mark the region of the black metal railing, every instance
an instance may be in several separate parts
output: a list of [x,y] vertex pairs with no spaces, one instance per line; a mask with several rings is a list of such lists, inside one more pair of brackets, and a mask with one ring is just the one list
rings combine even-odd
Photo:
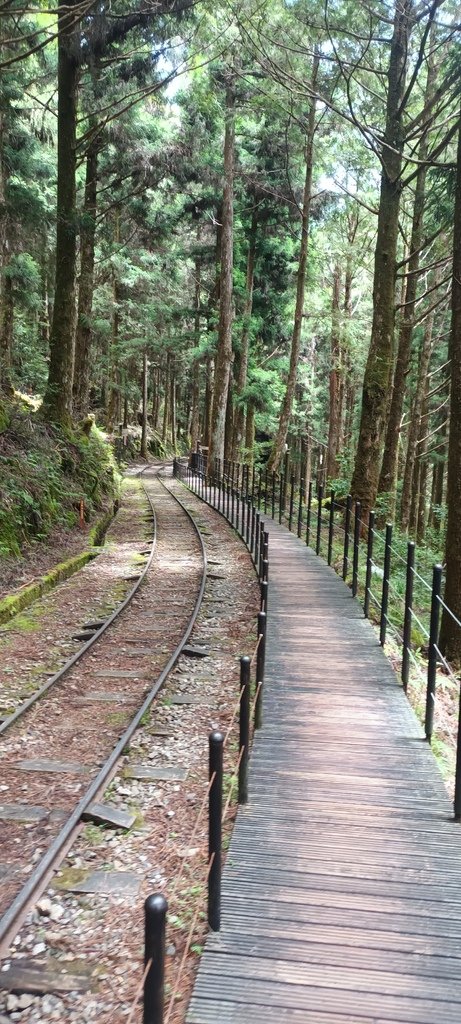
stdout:
[[[442,671],[460,691],[460,678],[439,649],[439,624],[441,608],[461,628],[461,623],[443,600],[442,591],[443,573],[440,565],[423,565],[424,552],[417,553],[413,542],[402,543],[402,538],[395,539],[392,523],[387,523],[383,531],[377,529],[375,512],[371,511],[365,520],[359,503],[354,503],[350,495],[339,501],[333,491],[328,492],[314,481],[304,482],[292,475],[269,473],[265,470],[250,470],[249,466],[218,460],[215,468],[213,505],[223,511],[222,494],[227,486],[231,490],[231,510],[226,516],[253,551],[253,541],[244,528],[245,507],[248,501],[254,515],[270,515],[273,520],[283,523],[328,563],[350,584],[352,595],[363,602],[364,615],[377,623],[381,646],[390,641],[400,648],[402,685],[406,694],[417,681],[425,686],[424,730],[428,743],[433,739],[438,687]],[[458,730],[454,736],[447,715],[443,721],[443,731],[456,749],[454,810],[457,818],[461,817],[461,715],[458,711]],[[208,500],[210,485],[206,483],[206,474],[192,474],[194,489]],[[243,509],[241,520],[232,513],[232,505]],[[259,570],[262,574],[262,555],[259,551]],[[424,574],[432,575],[430,582]]]

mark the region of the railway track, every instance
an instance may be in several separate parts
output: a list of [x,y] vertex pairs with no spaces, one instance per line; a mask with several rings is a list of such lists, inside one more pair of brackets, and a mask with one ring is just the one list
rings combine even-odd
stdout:
[[8,730],[15,720],[49,689],[85,651],[97,634],[104,629],[135,590],[141,571],[155,541],[155,517],[140,480],[140,472],[138,468],[126,476],[122,505],[106,534],[106,542],[102,550],[95,549],[94,558],[83,568],[49,593],[43,596],[0,628],[0,735]]
[[37,900],[79,831],[83,813],[104,791],[134,733],[174,665],[191,632],[202,601],[206,578],[206,559],[201,535],[185,507],[160,479],[158,467],[145,470],[143,484],[155,522],[155,532],[147,563],[121,606],[104,623],[91,638],[30,701],[24,702],[3,726],[2,748],[0,752],[2,847],[2,865],[0,873],[0,947],[4,952],[31,905]]

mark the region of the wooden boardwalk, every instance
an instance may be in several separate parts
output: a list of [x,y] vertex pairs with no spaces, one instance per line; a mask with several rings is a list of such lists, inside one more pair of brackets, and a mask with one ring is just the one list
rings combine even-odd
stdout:
[[270,534],[269,616],[263,729],[256,735],[251,763],[249,805],[239,810],[224,875],[222,931],[208,936],[187,1018],[188,1024],[268,1024],[461,1024],[461,834],[432,753],[369,623],[341,579],[289,532],[265,517]]

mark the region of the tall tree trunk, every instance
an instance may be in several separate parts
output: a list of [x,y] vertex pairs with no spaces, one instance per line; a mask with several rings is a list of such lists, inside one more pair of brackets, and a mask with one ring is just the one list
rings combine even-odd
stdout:
[[5,127],[4,123],[5,117],[4,113],[0,109],[0,391],[12,392],[11,375],[13,327],[14,310],[13,305],[12,283],[7,273],[9,257],[9,228],[7,212],[6,191],[8,172],[4,157],[5,138],[4,140]]
[[221,250],[220,301],[218,339],[215,368],[211,432],[209,450],[209,468],[213,470],[215,459],[224,459],[225,421],[229,382],[232,360],[232,313],[233,291],[233,197],[235,122],[235,100],[234,85],[233,81],[228,84],[226,91],[224,157],[224,179]]
[[47,249],[47,236],[45,231],[42,238],[41,269],[41,294],[40,329],[40,338],[44,351],[48,351],[50,335],[50,322],[51,318],[50,313],[49,280],[49,259]]
[[[301,341],[309,235],[309,225],[312,189],[313,159],[316,101],[312,97],[308,119],[305,155],[305,175],[301,224],[301,237],[300,252],[297,275],[296,305],[291,345],[290,362],[285,394],[282,403],[278,427],[268,464],[269,471],[277,471],[283,456],[291,415],[296,383]],[[311,83],[312,96],[315,97],[319,59],[317,50],[314,55]]]
[[112,335],[109,347],[108,360],[109,364],[108,369],[109,386],[108,391],[108,404],[107,419],[108,429],[112,430],[119,418],[120,398],[120,377],[118,344],[119,340],[120,314],[119,302],[120,304],[119,285],[114,272],[112,284],[113,292],[112,317]]
[[[0,327],[0,346],[1,390],[8,392],[12,392],[11,374],[13,345],[14,313],[13,282],[5,272],[2,283],[1,294]],[[1,268],[5,271],[5,265]]]
[[167,433],[169,418],[169,407],[170,385],[170,362],[171,360],[170,353],[167,353],[164,380],[164,405],[163,412],[162,435],[162,443],[165,445],[167,437]]
[[[192,371],[192,404],[190,436],[191,450],[196,451],[199,438],[200,408],[200,367],[199,358],[194,360]],[[200,346],[201,332],[200,328],[201,324],[200,318],[201,302],[201,267],[202,263],[200,254],[195,258],[195,302],[194,325],[194,343],[196,348]]]
[[236,460],[240,458],[240,450],[244,434],[245,422],[245,408],[241,400],[241,396],[247,384],[249,352],[250,327],[252,314],[257,230],[257,209],[255,205],[252,212],[248,249],[246,277],[246,290],[240,350],[239,369],[236,384],[236,395],[239,400],[235,413],[234,422],[233,456]]
[[171,376],[171,399],[170,403],[171,413],[171,442],[174,453],[176,451],[177,435],[176,410],[176,385],[175,368],[173,364]]
[[426,459],[420,459],[419,497],[417,514],[416,539],[418,544],[423,544],[425,539],[427,519],[427,483],[428,467]]
[[206,373],[205,400],[204,411],[204,419],[203,442],[205,447],[209,448],[211,435],[212,417],[213,390],[214,372],[214,365],[212,356],[207,356]]
[[431,517],[430,524],[436,534],[440,533],[441,525],[441,516],[443,501],[444,482],[445,462],[444,458],[440,458],[434,465],[434,483],[431,512]]
[[434,317],[433,311],[428,314],[424,327],[424,333],[419,360],[418,373],[410,423],[408,432],[407,455],[405,462],[404,480],[402,489],[401,510],[401,528],[406,530],[410,527],[412,493],[414,485],[413,480],[417,445],[419,436],[419,428],[426,389],[426,382],[432,344],[432,336]]
[[425,324],[423,340],[419,361],[418,374],[408,433],[407,451],[402,491],[400,515],[400,523],[402,530],[407,531],[411,524],[411,532],[414,532],[411,514],[411,506],[412,494],[415,488],[414,483],[414,472],[417,443],[419,437],[420,423],[426,390],[427,376],[431,352],[433,327],[434,323],[434,311],[428,315]]
[[149,456],[148,449],[148,354],[144,351],[142,354],[142,405],[141,442],[140,453],[141,459],[148,460]]
[[410,505],[408,531],[411,537],[415,537],[416,533],[419,502],[419,496],[421,476],[421,464],[420,460],[415,458],[413,467],[412,484],[412,488],[410,501]]
[[341,274],[340,268],[337,264],[334,269],[333,282],[331,341],[330,372],[329,377],[329,420],[327,466],[327,478],[332,479],[338,476],[338,455],[340,439],[341,411],[341,395],[340,391],[341,385],[342,369],[340,365],[340,296]]
[[309,484],[311,480],[312,468],[312,450],[311,439],[309,433],[309,422],[306,423],[307,432],[304,438],[305,454],[304,472],[305,476],[304,482],[305,488],[305,500],[307,500],[308,490]]
[[[450,356],[450,414],[447,485],[447,526],[445,546],[446,578],[444,597],[445,602],[457,618],[461,620],[461,410],[461,125],[458,137],[457,166],[454,220]],[[461,661],[461,630],[443,608],[440,639],[440,647],[445,656],[457,662]]]
[[419,490],[417,506],[415,530],[417,543],[422,544],[425,538],[427,511],[427,460],[426,456],[427,450],[428,418],[428,397],[429,387],[428,378],[426,378],[425,390],[419,432],[416,457],[419,463]]
[[79,32],[72,9],[77,6],[77,0],[58,0],[58,74],[57,209],[56,244],[56,271],[53,318],[50,339],[50,359],[48,380],[43,402],[43,413],[49,421],[67,424],[71,423],[75,312],[76,242],[77,235],[76,214],[76,128],[77,94],[79,70],[76,50],[79,36]]
[[245,427],[245,445],[247,452],[247,464],[251,467],[253,466],[254,458],[255,426],[255,409],[253,403],[249,402],[247,407],[247,411]]
[[87,151],[85,193],[80,236],[80,273],[77,324],[75,343],[74,378],[73,385],[73,399],[74,415],[86,415],[88,408],[90,371],[90,351],[92,332],[91,321],[94,283],[95,238],[96,228],[98,158],[100,141],[98,135],[91,142]]
[[386,425],[386,417],[393,362],[396,263],[401,185],[400,181],[403,145],[403,103],[408,49],[411,30],[413,0],[403,0],[396,7],[389,65],[386,122],[382,155],[382,167],[377,239],[374,264],[373,305],[373,319],[370,345],[363,385],[361,422],[351,489],[353,497],[361,501],[365,517],[374,504],[377,494],[382,442]]
[[225,426],[224,459],[231,462],[233,455],[234,418],[233,389],[233,385],[232,376],[230,375],[229,380],[227,402],[226,407]]
[[152,408],[152,428],[155,433],[158,429],[159,414],[160,404],[160,367],[156,366],[153,370],[153,385]]
[[[389,514],[392,519],[392,511],[395,507],[395,494],[397,474],[397,459],[400,427],[404,405],[406,382],[410,361],[416,300],[419,277],[420,252],[423,239],[423,222],[425,202],[426,168],[426,161],[428,148],[427,135],[423,135],[418,149],[418,158],[421,162],[416,179],[409,258],[407,265],[407,274],[405,294],[405,303],[402,315],[392,393],[381,472],[378,487],[378,493],[389,495]],[[436,72],[434,59],[429,64],[424,103],[428,106],[434,89]]]

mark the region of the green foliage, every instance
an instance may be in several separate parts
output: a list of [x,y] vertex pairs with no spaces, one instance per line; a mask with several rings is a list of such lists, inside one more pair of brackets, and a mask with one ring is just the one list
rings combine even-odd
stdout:
[[89,437],[77,430],[67,433],[43,424],[25,403],[8,403],[8,422],[0,437],[0,556],[17,555],[25,541],[44,538],[56,524],[70,528],[78,521],[79,503],[83,498],[89,516],[116,493],[117,478],[111,450],[100,431],[93,427]]

